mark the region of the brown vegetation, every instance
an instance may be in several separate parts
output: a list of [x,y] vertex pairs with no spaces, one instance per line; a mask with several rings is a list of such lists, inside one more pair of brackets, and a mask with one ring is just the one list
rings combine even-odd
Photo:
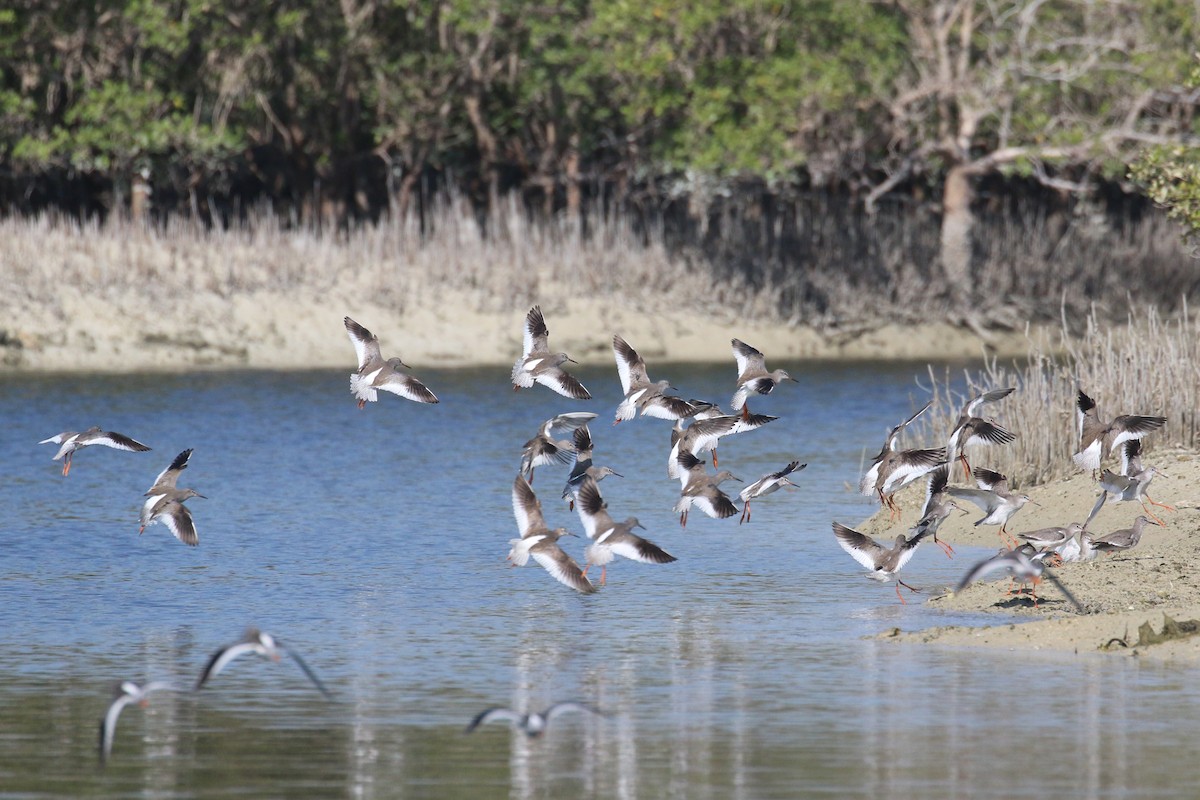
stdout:
[[1127,317],[1113,318],[1094,311],[1086,317],[1082,335],[1071,334],[1071,319],[1063,315],[1065,357],[1053,357],[1040,345],[1031,341],[1029,356],[1023,365],[1010,366],[993,359],[982,372],[968,372],[963,396],[951,389],[951,375],[930,369],[934,406],[913,428],[914,441],[945,442],[965,400],[983,391],[1016,385],[1019,391],[984,411],[1018,436],[1015,442],[1001,446],[979,448],[972,462],[1006,474],[1015,485],[1040,484],[1078,471],[1070,459],[1079,442],[1075,402],[1077,391],[1082,389],[1095,399],[1104,419],[1120,414],[1166,415],[1166,426],[1144,439],[1148,451],[1158,446],[1196,450],[1200,445],[1200,324],[1185,306],[1177,317],[1166,319],[1152,307],[1131,311]]

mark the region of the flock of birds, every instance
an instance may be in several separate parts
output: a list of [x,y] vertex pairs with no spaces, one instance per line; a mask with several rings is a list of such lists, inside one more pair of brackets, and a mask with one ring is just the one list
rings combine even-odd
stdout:
[[[936,537],[940,525],[953,511],[962,510],[956,501],[970,501],[985,513],[974,525],[997,525],[1004,545],[997,554],[974,565],[959,582],[956,592],[999,571],[1030,587],[1033,603],[1037,605],[1036,584],[1046,576],[1080,612],[1085,608],[1046,567],[1094,559],[1098,553],[1113,553],[1137,547],[1146,524],[1165,525],[1145,504],[1176,510],[1149,497],[1147,487],[1161,468],[1141,465],[1142,438],[1165,424],[1165,416],[1120,415],[1107,422],[1099,417],[1094,400],[1080,389],[1076,399],[1079,445],[1071,460],[1082,470],[1091,470],[1101,491],[1086,521],[1013,534],[1007,531],[1008,522],[1027,504],[1039,505],[1027,495],[1013,492],[1004,474],[981,467],[970,468],[965,449],[974,444],[1004,445],[1017,438],[993,419],[978,416],[983,406],[1003,400],[1015,390],[1015,386],[983,393],[970,399],[962,409],[945,447],[898,450],[897,442],[904,429],[928,409],[930,403],[891,430],[882,449],[860,481],[860,493],[877,497],[895,518],[900,512],[892,497],[900,488],[926,476],[926,494],[921,516],[913,527],[897,535],[891,547],[834,521],[833,530],[841,547],[882,582],[896,577],[896,596],[905,603],[900,587],[918,591],[897,577],[925,538],[932,538],[950,557],[954,550]],[[1096,535],[1087,528],[1110,497],[1119,502],[1138,500],[1145,513],[1135,519],[1131,527]],[[977,487],[952,486],[948,483],[954,463],[961,464],[965,478],[974,477]],[[1101,468],[1102,461],[1120,451],[1120,474]]]
[[[1086,522],[1010,535],[1007,523],[1031,498],[1011,491],[1005,475],[968,464],[966,449],[977,444],[1007,445],[1016,436],[980,413],[984,406],[1004,400],[1015,388],[1005,388],[975,396],[964,406],[944,448],[900,449],[898,443],[906,427],[923,414],[930,403],[892,429],[860,482],[860,493],[877,498],[897,518],[896,491],[925,476],[927,495],[920,520],[888,546],[835,521],[832,528],[839,545],[881,582],[896,577],[896,596],[905,603],[900,586],[917,591],[896,576],[927,537],[952,556],[953,548],[936,537],[940,524],[966,500],[979,506],[985,514],[975,525],[997,525],[1007,545],[995,556],[972,567],[958,588],[1001,571],[1024,583],[1049,576],[1073,603],[1074,599],[1045,567],[1136,547],[1145,524],[1162,524],[1145,503],[1171,508],[1148,498],[1147,487],[1159,469],[1140,465],[1141,437],[1163,425],[1164,417],[1123,415],[1105,423],[1091,398],[1078,392],[1080,444],[1074,462],[1097,475],[1103,459],[1121,451],[1121,471],[1099,473],[1100,496]],[[524,566],[532,558],[559,582],[581,593],[593,593],[606,582],[607,567],[617,556],[647,564],[668,564],[678,559],[634,531],[644,528],[635,516],[617,522],[598,488],[603,478],[621,473],[593,462],[592,412],[566,412],[544,421],[524,446],[512,488],[512,506],[520,537],[509,540],[511,566]],[[752,395],[768,395],[784,381],[796,381],[783,370],[767,371],[763,353],[738,339],[731,340],[737,375],[728,415],[715,403],[672,395],[669,380],[651,381],[643,357],[619,335],[613,335],[612,348],[623,396],[615,412],[613,426],[639,416],[673,421],[666,475],[681,484],[674,511],[685,528],[691,507],[719,520],[740,514],[740,523],[749,522],[751,501],[797,485],[790,478],[808,465],[795,461],[750,483],[736,496],[742,507],[719,487],[727,480],[740,480],[727,470],[709,473],[701,456],[710,452],[714,468],[718,466],[717,448],[721,437],[759,429],[778,418],[749,412],[748,402]],[[358,369],[350,375],[350,388],[361,410],[383,391],[425,404],[440,402],[398,356],[384,359],[378,337],[348,316],[343,322],[357,355]],[[522,353],[510,373],[514,392],[540,384],[569,399],[591,400],[591,393],[562,366],[574,359],[549,347],[549,332],[539,305],[532,307],[524,320]],[[193,450],[180,453],[145,492],[138,532],[159,521],[185,545],[199,545],[195,522],[185,500],[205,495],[177,485]],[[582,568],[559,544],[562,537],[575,535],[564,527],[550,528],[532,486],[535,468],[552,465],[571,467],[560,497],[578,514],[588,540]],[[197,691],[239,656],[252,653],[277,661],[287,653],[326,698],[331,694],[300,656],[269,634],[251,628],[243,638],[213,653],[194,687]],[[603,713],[582,703],[564,701],[536,714],[496,707],[483,710],[466,726],[467,733],[492,720],[508,721],[532,737],[544,731],[549,720],[568,711]],[[95,427],[83,432],[64,432],[40,442],[57,444],[65,478],[76,450],[93,444],[137,453],[151,448],[127,436]],[[149,693],[176,688],[165,682],[136,683],[121,682],[101,722],[100,755],[103,763],[111,752],[118,716],[129,703],[146,704]],[[1118,502],[1138,500],[1146,511],[1131,528],[1096,536],[1087,528],[1109,496]],[[955,463],[976,480],[977,488],[949,485]],[[592,567],[602,568],[598,585],[587,576]]]

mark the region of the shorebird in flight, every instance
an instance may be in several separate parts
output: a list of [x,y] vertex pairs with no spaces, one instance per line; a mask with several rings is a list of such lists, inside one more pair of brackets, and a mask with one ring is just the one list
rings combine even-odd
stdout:
[[523,330],[523,344],[522,355],[514,365],[511,376],[514,391],[524,388],[530,388],[539,383],[568,398],[590,401],[591,396],[587,389],[575,378],[560,368],[562,363],[569,361],[574,362],[566,353],[551,353],[548,344],[548,332],[540,307],[535,304],[527,314]]
[[598,565],[602,567],[600,585],[606,584],[606,568],[616,555],[646,564],[665,564],[678,560],[657,545],[632,532],[634,528],[644,528],[636,517],[630,517],[622,522],[617,522],[608,514],[607,506],[594,479],[585,476],[579,491],[577,509],[587,535],[592,541],[585,552],[586,564],[582,571],[585,576],[590,567]]
[[1001,400],[1015,391],[1015,386],[982,393],[969,400],[963,407],[948,440],[945,457],[948,462],[957,458],[963,467],[964,477],[969,478],[971,474],[971,468],[965,454],[965,447],[978,443],[1005,444],[1014,441],[1016,437],[1010,432],[996,424],[994,420],[982,418],[976,415],[983,405]]
[[211,657],[198,679],[194,690],[200,690],[212,679],[216,677],[230,662],[245,654],[255,654],[276,662],[281,661],[281,654],[285,653],[290,656],[319,691],[328,699],[333,699],[329,691],[299,654],[268,633],[250,627],[241,639],[217,650]]
[[1121,474],[1117,475],[1106,469],[1101,474],[1099,482],[1102,491],[1087,519],[1085,526],[1094,518],[1110,495],[1118,502],[1139,501],[1146,515],[1165,526],[1165,522],[1157,517],[1146,505],[1147,502],[1170,511],[1176,511],[1175,507],[1154,500],[1148,496],[1148,486],[1157,474],[1166,474],[1163,470],[1155,466],[1143,467],[1141,463],[1141,439],[1133,439],[1125,442],[1122,451],[1122,465]]
[[118,719],[124,708],[131,703],[136,703],[144,708],[149,704],[148,695],[157,691],[174,691],[175,687],[168,682],[154,681],[141,685],[131,681],[121,681],[115,688],[112,701],[100,723],[99,736],[99,755],[102,766],[107,761],[111,754]]
[[1084,608],[1058,578],[1048,571],[1044,562],[1047,557],[1051,555],[1051,551],[1035,552],[1032,545],[1025,544],[1011,550],[1002,550],[997,554],[974,565],[963,578],[955,589],[955,593],[961,592],[971,584],[982,579],[995,572],[1001,571],[1019,583],[1030,583],[1034,606],[1038,604],[1036,585],[1044,577],[1050,580],[1076,609],[1081,613],[1085,612]]
[[947,492],[949,465],[943,464],[929,473],[926,488],[926,498],[920,518],[912,530],[915,535],[931,535],[935,544],[939,546],[948,557],[952,557],[954,552],[952,546],[936,537],[941,524],[949,515],[951,511],[958,510],[966,512],[957,505]]
[[57,461],[65,458],[62,470],[62,476],[68,476],[71,466],[73,453],[80,448],[92,445],[100,445],[124,451],[142,452],[151,450],[151,448],[123,434],[103,431],[99,426],[94,426],[83,432],[66,431],[49,438],[39,441],[39,444],[51,443],[61,445],[53,460]]
[[582,593],[594,593],[597,589],[588,579],[578,565],[558,544],[558,539],[566,535],[575,535],[563,528],[549,529],[545,521],[540,502],[523,476],[518,474],[514,482],[512,492],[512,506],[521,537],[509,541],[511,548],[507,558],[515,568],[526,565],[531,557],[559,582]]
[[902,512],[892,496],[906,485],[946,463],[943,452],[938,449],[919,449],[897,450],[898,438],[906,427],[919,417],[930,407],[931,403],[927,404],[891,430],[882,448],[860,480],[859,491],[863,496],[877,496],[883,506],[889,508],[891,519],[896,519]]
[[778,384],[785,380],[795,382],[799,382],[782,369],[777,369],[768,373],[765,367],[765,354],[736,338],[731,340],[732,348],[738,371],[736,382],[736,391],[731,400],[731,406],[736,411],[740,411],[744,418],[748,418],[750,414],[747,403],[750,393],[766,395],[771,393]]
[[951,496],[969,500],[979,506],[985,513],[985,517],[975,522],[974,526],[985,525],[1000,525],[999,535],[1011,544],[1016,544],[1006,529],[1007,521],[1028,503],[1038,504],[1025,494],[1016,494],[1010,490],[1006,475],[982,468],[975,468],[973,472],[978,484],[978,489],[950,487],[946,490]]
[[575,510],[575,497],[585,478],[589,477],[598,482],[610,475],[624,477],[608,466],[596,466],[593,462],[593,443],[588,426],[584,424],[575,430],[573,434],[573,442],[575,453],[575,461],[562,493],[562,498],[569,501],[570,510]]
[[1106,423],[1099,418],[1095,401],[1079,389],[1077,397],[1077,415],[1080,438],[1078,450],[1071,458],[1080,469],[1093,471],[1093,476],[1100,468],[1102,459],[1126,441],[1140,439],[1148,433],[1161,427],[1167,420],[1162,416],[1120,415]]
[[582,703],[571,701],[564,701],[552,705],[543,711],[523,714],[504,707],[494,707],[486,709],[475,716],[465,729],[463,733],[471,733],[480,725],[495,721],[504,721],[524,732],[528,737],[537,737],[545,732],[550,721],[568,712],[585,712],[596,715],[605,716],[602,712]]
[[538,433],[524,444],[520,465],[520,470],[532,484],[534,469],[539,466],[554,464],[566,465],[571,463],[577,454],[572,441],[552,439],[555,431],[575,431],[597,417],[597,414],[590,412],[568,412],[554,417],[543,422]]
[[190,488],[180,489],[176,487],[177,479],[187,466],[193,450],[189,448],[178,455],[168,467],[159,474],[151,488],[144,493],[145,500],[141,509],[139,535],[143,533],[146,527],[160,520],[178,540],[189,546],[198,546],[198,533],[190,510],[183,502],[192,497],[208,498]]
[[885,582],[895,577],[897,583],[895,590],[898,598],[902,604],[907,604],[900,592],[901,585],[914,593],[921,591],[899,579],[897,574],[913,556],[923,537],[923,534],[908,536],[902,533],[897,535],[893,546],[889,548],[867,535],[834,521],[833,531],[841,548],[869,571],[872,578],[881,582]]
[[351,374],[350,382],[351,390],[357,399],[359,409],[363,409],[367,402],[377,402],[377,391],[384,391],[395,394],[415,402],[430,404],[440,403],[438,399],[419,379],[398,371],[409,366],[398,357],[383,359],[378,337],[346,315],[344,325],[357,354],[359,367],[357,372]]
[[673,388],[668,380],[650,382],[643,357],[619,335],[613,335],[612,346],[624,397],[616,409],[614,425],[633,419],[640,409],[642,416],[671,420],[680,420],[694,413],[691,404],[679,397],[665,394],[667,390]]
[[725,469],[711,476],[707,473],[704,466],[706,462],[699,460],[689,452],[683,451],[678,455],[679,473],[681,485],[681,495],[673,511],[681,514],[680,521],[681,527],[686,527],[689,508],[694,504],[706,515],[713,518],[727,518],[740,511],[723,491],[719,489],[719,484],[727,480],[741,481]]
[[750,503],[752,499],[767,496],[785,487],[798,488],[796,484],[790,480],[788,476],[806,468],[807,464],[801,464],[798,460],[791,462],[782,469],[764,476],[747,486],[739,493],[739,497],[743,502],[743,511],[739,524],[750,521]]

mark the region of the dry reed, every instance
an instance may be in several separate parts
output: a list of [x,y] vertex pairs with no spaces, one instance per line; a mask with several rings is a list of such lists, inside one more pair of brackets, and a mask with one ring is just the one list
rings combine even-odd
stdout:
[[1167,321],[1153,307],[1129,315],[1122,325],[1109,323],[1096,313],[1088,314],[1082,335],[1071,335],[1072,325],[1064,318],[1065,357],[1053,358],[1032,342],[1024,365],[1006,366],[993,359],[981,371],[965,373],[965,390],[954,392],[950,374],[929,371],[933,407],[912,429],[916,441],[945,443],[961,408],[969,398],[989,390],[1015,385],[1017,392],[978,413],[991,417],[1018,436],[1015,442],[1000,446],[975,446],[969,454],[973,464],[1005,473],[1015,486],[1042,483],[1077,471],[1070,457],[1080,444],[1075,399],[1080,388],[1095,400],[1103,420],[1122,414],[1165,415],[1167,423],[1144,440],[1147,450],[1165,446],[1195,450],[1200,444],[1200,421],[1196,418],[1200,400],[1200,325],[1190,315],[1186,303],[1178,316]]
[[[104,225],[52,216],[0,220],[0,274],[14,290],[9,301],[53,306],[57,292],[66,285],[93,296],[127,292],[150,300],[197,292],[229,297],[256,290],[323,293],[343,284],[400,308],[450,288],[473,298],[478,310],[503,310],[537,301],[554,304],[576,294],[610,296],[643,311],[669,310],[812,326],[834,337],[849,337],[889,322],[948,320],[1013,326],[1024,320],[1052,319],[1062,299],[1079,318],[1092,302],[1111,315],[1140,302],[1175,309],[1181,297],[1200,291],[1200,278],[1171,225],[1155,214],[1119,230],[1060,222],[1056,228],[1037,215],[980,221],[978,256],[969,308],[955,308],[937,265],[937,218],[918,211],[866,217],[847,206],[808,198],[764,216],[743,208],[724,211],[719,224],[694,231],[667,213],[590,212],[581,219],[535,217],[515,195],[504,198],[484,220],[459,197],[443,197],[418,217],[415,212],[348,229],[309,227],[260,211],[230,229],[207,229],[179,216],[153,227],[132,224],[115,215]],[[1129,284],[1124,278],[1132,271],[1152,279]]]

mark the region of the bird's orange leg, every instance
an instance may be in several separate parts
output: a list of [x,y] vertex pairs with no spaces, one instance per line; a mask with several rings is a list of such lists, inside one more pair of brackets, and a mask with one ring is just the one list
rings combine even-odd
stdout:
[[1010,549],[1015,549],[1018,545],[1018,540],[1006,531],[1006,522],[999,530],[998,534],[1001,538],[1003,543]]
[[681,514],[680,523],[682,528],[686,528],[686,523],[688,512],[686,508]]
[[1163,527],[1167,527],[1166,523],[1154,514],[1146,507],[1145,503],[1142,503],[1142,506],[1145,513]]
[[600,585],[602,586],[606,585],[606,565],[602,565],[602,573],[600,581]]
[[1173,512],[1177,510],[1175,507],[1162,503],[1155,501],[1147,495],[1145,500],[1152,504]]
[[954,553],[952,546],[950,544],[939,539],[934,535],[934,542],[941,548],[948,558],[952,558]]
[[65,459],[62,474],[63,477],[66,477],[69,473],[72,461],[72,457],[71,454],[68,454]]
[[714,469],[719,466],[718,462],[717,453],[715,445],[711,451]]
[[899,588],[902,586],[908,589],[912,593],[919,593],[921,590],[910,585],[897,578],[896,592],[902,603],[907,604],[902,595],[900,595]]
[[359,410],[363,410],[366,405],[366,400],[360,398],[357,402],[357,406]]
[[965,451],[960,451],[959,460],[964,470],[964,475],[965,479],[970,480],[971,474],[969,462],[965,455]]

